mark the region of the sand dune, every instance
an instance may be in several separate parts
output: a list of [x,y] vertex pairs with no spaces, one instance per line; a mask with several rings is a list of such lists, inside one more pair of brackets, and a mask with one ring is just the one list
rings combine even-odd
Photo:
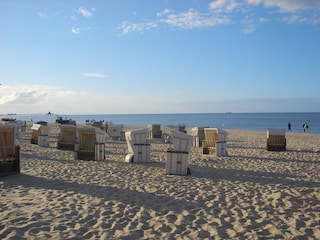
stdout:
[[140,164],[125,163],[124,159],[127,152],[127,146],[125,142],[106,140],[106,161],[90,161],[74,160],[73,152],[56,149],[56,145],[59,129],[57,124],[50,124],[50,137],[49,147],[40,147],[30,143],[30,122],[26,130],[18,140],[21,150],[21,174],[0,177],[0,239],[7,239],[233,239],[320,239],[320,134],[287,133],[287,152],[267,152],[266,147],[266,132],[229,130],[228,157],[211,157],[202,153],[200,148],[193,147],[189,157],[191,175],[185,176],[165,175],[165,162],[167,145],[159,141],[152,141],[151,149],[152,163]]

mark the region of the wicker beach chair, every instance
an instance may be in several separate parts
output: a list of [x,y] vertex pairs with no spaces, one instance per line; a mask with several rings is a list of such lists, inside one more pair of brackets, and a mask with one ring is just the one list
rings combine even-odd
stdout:
[[226,156],[227,154],[226,146],[227,138],[228,135],[226,131],[220,129],[214,128],[204,128],[204,132],[205,138],[202,142],[203,154],[206,154],[220,156]]
[[20,146],[16,146],[16,137],[15,133],[16,129],[16,124],[14,123],[9,123],[7,124],[0,124],[0,176],[6,175],[14,173],[20,173]]
[[75,148],[76,141],[77,137],[77,128],[75,125],[71,124],[61,124],[60,127],[60,132],[57,143],[57,147],[58,149],[67,150],[72,150],[72,152]]
[[267,131],[267,150],[270,151],[285,151],[286,149],[286,138],[285,136],[286,130],[281,128],[268,128]]
[[161,138],[162,136],[161,125],[159,124],[150,124],[152,125],[148,125],[148,136],[150,139],[157,138]]
[[105,136],[105,132],[100,129],[96,127],[90,126],[81,126],[77,128],[77,137],[78,143],[76,144],[75,151],[75,157],[76,159],[85,160],[101,160],[105,158],[104,152],[105,142],[104,144]]
[[202,143],[204,139],[205,141],[205,137],[204,130],[206,128],[210,128],[207,126],[203,126],[205,127],[195,127],[191,128],[191,134],[193,137],[193,146],[198,147],[202,147]]
[[42,121],[35,124],[33,124],[31,128],[32,132],[30,143],[35,144],[41,146],[48,146],[48,141],[49,129],[47,125],[47,122],[42,122]]
[[186,125],[181,125],[180,123],[177,127],[178,131],[182,132],[187,133],[186,129]]
[[205,138],[202,142],[203,154],[207,154],[211,155],[215,154],[216,148],[216,143],[218,140],[218,133],[217,128],[204,128],[204,132]]

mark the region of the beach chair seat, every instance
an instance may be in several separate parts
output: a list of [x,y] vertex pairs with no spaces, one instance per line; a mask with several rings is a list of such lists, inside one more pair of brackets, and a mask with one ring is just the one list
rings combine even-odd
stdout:
[[215,154],[216,147],[216,143],[218,140],[218,129],[216,128],[204,128],[204,132],[205,138],[202,143],[203,153],[203,154],[207,154],[211,155]]
[[71,124],[61,124],[60,127],[60,132],[58,138],[57,144],[57,148],[63,150],[70,150],[74,151],[77,137],[77,128],[75,125]]
[[191,128],[191,134],[193,137],[193,146],[198,147],[202,147],[202,143],[204,139],[205,141],[205,137],[204,130],[206,128],[210,128],[207,126],[203,126],[205,127],[195,127]]
[[40,146],[47,147],[49,144],[48,140],[49,136],[49,127],[47,126],[47,122],[46,122],[41,121],[37,123],[32,125],[31,129],[32,131],[30,143],[38,145]]
[[184,132],[172,129],[171,131],[172,147],[170,147],[167,151],[167,158],[165,163],[166,171],[167,174],[182,175],[189,175],[190,173],[190,169],[188,164],[188,160],[189,152],[192,146],[192,136]]
[[150,149],[150,145],[147,138],[148,132],[148,128],[143,128],[145,129],[139,129],[130,131],[125,133],[125,138],[127,143],[128,149],[128,153],[125,158],[125,162],[146,163],[151,161]]
[[104,139],[105,135],[103,131],[99,128],[91,126],[81,126],[77,128],[77,141],[78,141],[75,146],[75,159],[86,160],[101,160],[105,159],[105,151],[104,147],[105,147]]
[[20,173],[20,146],[17,146],[15,142],[16,142],[16,137],[15,133],[16,129],[16,124],[14,123],[9,123],[7,124],[0,124],[0,174],[1,176],[14,173]]
[[153,125],[148,125],[148,138],[152,139],[155,138],[161,138],[162,136],[161,125],[159,124],[151,124]]
[[270,151],[285,151],[286,149],[286,138],[285,136],[286,130],[281,128],[268,128],[267,131],[267,150]]
[[205,138],[202,142],[203,154],[213,155],[218,156],[226,156],[227,154],[227,141],[228,135],[226,131],[216,128],[204,128],[204,132]]
[[161,126],[161,130],[162,138],[163,143],[167,143],[167,144],[171,143],[171,135],[172,127],[168,126]]
[[122,124],[108,124],[107,131],[107,133],[111,139],[116,140],[123,140],[125,132],[124,131],[124,125]]
[[182,132],[187,133],[186,128],[186,126],[184,125],[179,124],[177,127],[178,131]]

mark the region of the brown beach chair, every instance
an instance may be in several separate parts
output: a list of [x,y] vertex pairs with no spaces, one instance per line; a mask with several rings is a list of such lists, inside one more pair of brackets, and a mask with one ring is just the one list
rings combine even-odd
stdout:
[[214,155],[216,150],[216,143],[218,140],[218,132],[216,128],[204,128],[204,132],[205,138],[202,142],[203,154],[205,154]]
[[161,126],[160,124],[151,124],[153,125],[148,125],[148,137],[151,139],[156,138],[160,138],[162,137]]
[[75,150],[76,152],[76,159],[87,160],[100,160],[104,159],[104,145],[105,147],[104,140],[105,135],[104,131],[96,127],[90,126],[82,126],[77,128],[77,137],[78,143],[76,144],[77,146]]
[[203,126],[205,127],[193,127],[191,130],[191,134],[193,137],[193,146],[198,147],[202,147],[202,143],[204,139],[205,141],[205,137],[204,130],[206,128],[210,128],[207,126]]
[[60,133],[58,138],[57,147],[58,149],[67,150],[71,150],[73,151],[75,147],[77,136],[77,128],[75,125],[71,124],[64,124],[60,125]]
[[228,135],[226,131],[220,129],[214,128],[204,128],[204,130],[205,140],[202,141],[203,153],[204,154],[206,154],[218,156],[227,156],[227,141]]
[[285,136],[286,130],[281,128],[268,128],[267,131],[267,150],[270,151],[285,151],[286,149],[286,138]]
[[178,131],[182,132],[187,133],[186,128],[186,126],[184,125],[180,125],[180,123],[177,127]]
[[0,176],[15,173],[20,173],[20,147],[16,145],[15,140],[16,142],[16,137],[15,133],[16,129],[16,124],[14,123],[10,123],[6,124],[0,124]]
[[[35,124],[33,124],[31,128],[32,132],[30,143],[43,146],[47,146],[48,145],[48,141],[49,127],[47,126],[47,122],[40,121]],[[39,138],[42,138],[45,137],[44,140],[46,140],[46,142],[45,144],[39,143]]]

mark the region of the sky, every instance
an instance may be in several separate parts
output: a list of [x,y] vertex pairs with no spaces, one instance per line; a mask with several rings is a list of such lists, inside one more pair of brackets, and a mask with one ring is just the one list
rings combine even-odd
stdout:
[[0,0],[0,114],[14,113],[19,114],[39,114],[49,112],[59,114],[112,114],[157,113],[212,113],[235,112],[320,112],[320,0],[120,0],[70,0],[66,1],[48,0]]

